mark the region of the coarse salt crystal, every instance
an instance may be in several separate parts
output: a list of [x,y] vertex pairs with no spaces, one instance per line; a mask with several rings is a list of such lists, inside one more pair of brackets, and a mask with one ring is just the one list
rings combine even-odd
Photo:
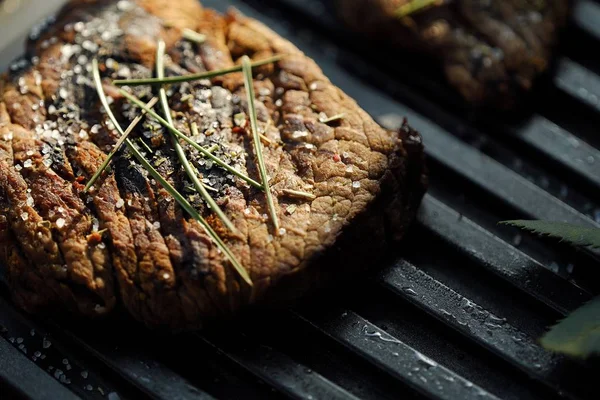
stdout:
[[58,218],[56,221],[56,227],[60,229],[64,227],[66,223],[65,219],[63,218]]
[[67,99],[68,95],[68,91],[64,88],[61,88],[59,91],[59,96],[63,99]]
[[[98,49],[98,45],[95,43],[89,40],[87,40],[82,43],[82,47],[86,50],[90,51],[91,52],[96,52]],[[83,64],[82,62],[81,64]]]
[[166,273],[163,274],[163,279],[168,280],[170,278],[170,274]]
[[159,230],[161,226],[160,222],[156,221],[158,222],[154,222],[153,225],[153,227],[158,230],[158,228]]
[[124,201],[123,199],[119,199],[116,203],[116,205],[115,203],[116,208],[122,208],[124,205]]
[[279,231],[279,235],[281,236],[285,235],[287,231],[286,230],[285,228],[280,228]]
[[117,8],[121,11],[128,11],[132,9],[133,7],[133,6],[130,1],[124,0],[120,0],[117,4]]
[[292,134],[292,138],[296,139],[309,136],[308,135],[308,132],[304,131],[294,131]]
[[26,152],[27,157],[28,156],[32,156],[34,153],[34,151],[32,150],[30,150]]
[[23,221],[27,221],[29,218],[29,214],[27,212],[23,212],[21,215],[21,217]]
[[359,181],[355,181],[352,183],[352,187],[355,188],[360,188],[361,184]]
[[27,159],[23,164],[24,168],[31,168],[33,164],[33,163],[31,159]]

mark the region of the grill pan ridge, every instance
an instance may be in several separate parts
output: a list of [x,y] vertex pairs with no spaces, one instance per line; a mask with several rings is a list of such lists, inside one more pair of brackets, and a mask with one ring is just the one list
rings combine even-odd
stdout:
[[583,363],[547,352],[535,340],[552,324],[600,292],[600,255],[590,251],[576,251],[497,224],[499,220],[519,218],[551,219],[600,228],[600,67],[600,63],[590,55],[600,44],[600,2],[589,0],[574,1],[574,13],[562,39],[552,72],[541,78],[522,112],[513,118],[484,112],[474,113],[464,107],[446,83],[416,59],[401,52],[375,50],[367,42],[347,31],[335,16],[331,0],[203,0],[203,5],[223,11],[232,6],[263,22],[294,43],[321,66],[326,75],[383,125],[393,129],[406,117],[423,135],[432,181],[413,229],[397,253],[382,255],[381,268],[366,281],[322,293],[287,310],[249,313],[230,323],[195,334],[169,336],[147,331],[120,315],[101,325],[61,319],[47,320],[26,315],[11,304],[6,289],[0,285],[0,397],[32,399],[228,399],[232,398],[353,399],[592,399],[600,397],[600,390],[594,382],[598,362]]

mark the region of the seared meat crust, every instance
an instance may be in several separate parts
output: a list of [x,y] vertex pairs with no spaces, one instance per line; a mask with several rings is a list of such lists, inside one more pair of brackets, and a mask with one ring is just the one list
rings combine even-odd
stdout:
[[[398,132],[386,131],[325,77],[317,65],[291,44],[260,23],[233,11],[224,16],[203,8],[196,0],[138,0],[134,1],[72,0],[51,24],[32,35],[28,57],[15,63],[0,85],[0,262],[5,266],[15,301],[27,311],[65,310],[90,316],[106,315],[121,306],[146,325],[177,330],[200,328],[208,319],[228,315],[249,304],[276,304],[299,296],[341,274],[348,275],[370,268],[375,255],[402,237],[414,217],[427,184],[420,136],[406,125]],[[128,104],[111,84],[114,78],[152,77],[159,38],[168,44],[167,75],[178,75],[233,66],[246,54],[254,60],[285,53],[282,61],[254,69],[259,125],[272,143],[264,146],[264,156],[282,230],[274,233],[263,194],[186,148],[187,154],[219,204],[243,236],[231,236],[191,187],[161,126],[149,117],[130,136],[162,175],[191,201],[221,236],[253,279],[253,288],[244,283],[198,222],[190,218],[164,189],[122,148],[109,169],[87,194],[82,189],[119,138],[99,102],[91,77],[91,59],[98,57],[111,106],[124,128],[141,112]],[[193,121],[199,125],[200,134],[192,138],[204,146],[216,145],[215,154],[259,181],[251,139],[243,122],[246,105],[242,74],[237,73],[208,80],[173,85],[167,90],[176,126],[188,134]],[[206,42],[197,45],[182,38],[184,28],[206,34]],[[152,87],[135,87],[132,92],[146,102],[153,96]],[[299,190],[313,194],[314,200],[288,197],[283,189]],[[324,124],[320,119],[342,113],[343,119]]]

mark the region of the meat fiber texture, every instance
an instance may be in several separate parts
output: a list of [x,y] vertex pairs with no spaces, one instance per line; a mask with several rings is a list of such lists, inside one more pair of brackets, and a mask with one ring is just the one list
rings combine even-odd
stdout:
[[[262,24],[233,11],[224,16],[202,7],[196,0],[76,1],[69,3],[58,16],[32,32],[26,57],[15,62],[0,83],[0,254],[16,303],[29,312],[65,312],[93,317],[108,315],[122,308],[148,326],[175,330],[201,328],[208,321],[229,316],[251,304],[281,305],[333,280],[361,273],[375,266],[379,256],[405,234],[426,189],[426,176],[420,135],[406,125],[397,132],[385,131],[349,97],[331,83],[312,60]],[[97,57],[111,107],[124,129],[141,111],[127,102],[112,84],[113,79],[153,77],[158,40],[167,42],[166,75],[180,75],[238,65],[243,54],[257,60],[283,53],[283,60],[253,70],[259,128],[271,143],[262,147],[281,230],[275,233],[263,193],[186,147],[187,155],[216,200],[242,235],[233,237],[194,190],[176,157],[166,131],[150,116],[129,136],[156,168],[208,220],[252,278],[252,287],[243,281],[200,224],[185,213],[174,200],[123,147],[89,194],[82,190],[119,138],[99,101],[92,78],[91,60]],[[191,138],[204,146],[214,146],[214,154],[260,182],[252,140],[246,124],[247,101],[241,72],[206,80],[172,85],[167,90],[176,126],[189,135],[192,121],[199,125],[199,134]],[[185,28],[207,35],[203,44],[188,41],[181,36]],[[131,90],[146,103],[157,89],[144,85]],[[311,193],[307,198],[290,197],[285,189]],[[344,113],[341,119],[323,122],[323,118]]]
[[559,32],[566,22],[570,5],[570,0],[449,0],[437,5],[417,11],[404,18],[399,18],[398,9],[412,0],[337,0],[338,8],[341,16],[348,26],[372,39],[414,52],[428,55],[441,65],[448,80],[467,101],[475,104],[506,109],[515,108],[521,95],[531,89],[536,77],[548,69]]

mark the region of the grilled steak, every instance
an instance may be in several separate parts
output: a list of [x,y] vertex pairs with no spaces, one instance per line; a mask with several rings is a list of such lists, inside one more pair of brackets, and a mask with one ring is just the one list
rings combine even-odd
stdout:
[[368,35],[371,39],[384,41],[400,48],[427,55],[440,63],[448,80],[469,102],[480,103],[505,109],[515,106],[520,94],[530,89],[536,76],[547,69],[559,30],[564,24],[568,16],[569,0],[513,0],[509,1],[495,0],[440,0],[441,5],[435,5],[411,12],[406,16],[408,0],[359,0],[353,1],[337,0],[339,12],[345,22],[353,29]]
[[[260,23],[233,11],[224,16],[203,8],[196,0],[97,0],[72,0],[55,19],[32,33],[27,57],[15,62],[0,84],[0,256],[16,303],[31,312],[64,310],[95,317],[123,308],[148,326],[190,330],[251,304],[279,304],[340,277],[369,269],[375,256],[404,235],[425,191],[426,177],[420,136],[407,125],[395,133],[381,128],[344,93],[330,82],[312,60]],[[153,77],[159,39],[167,43],[166,74],[174,76],[235,66],[245,54],[256,60],[284,53],[282,60],[253,69],[258,123],[266,139],[263,152],[281,230],[275,232],[263,191],[253,187],[202,156],[182,142],[187,155],[218,204],[240,232],[237,236],[230,233],[194,190],[173,149],[166,130],[148,115],[129,137],[162,176],[202,214],[251,276],[253,285],[246,284],[198,221],[191,218],[124,146],[89,193],[82,190],[120,138],[101,105],[92,77],[92,59],[98,59],[110,105],[124,130],[140,113],[111,82],[116,79]],[[246,115],[248,111],[243,75],[239,72],[213,78],[170,85],[167,92],[175,126],[243,173],[261,181]],[[157,93],[157,88],[139,86],[128,89],[146,103]],[[207,35],[203,44],[183,38],[186,29]],[[198,134],[189,133],[192,122],[199,127]],[[343,118],[324,119],[343,113]]]

